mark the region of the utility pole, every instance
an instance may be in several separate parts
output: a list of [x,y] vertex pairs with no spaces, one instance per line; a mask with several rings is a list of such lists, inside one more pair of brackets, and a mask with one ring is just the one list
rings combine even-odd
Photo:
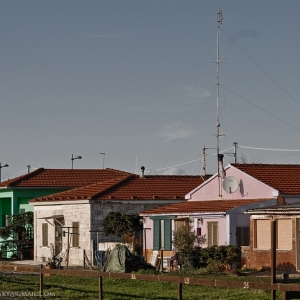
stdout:
[[206,176],[206,149],[204,145],[203,152],[203,175]]

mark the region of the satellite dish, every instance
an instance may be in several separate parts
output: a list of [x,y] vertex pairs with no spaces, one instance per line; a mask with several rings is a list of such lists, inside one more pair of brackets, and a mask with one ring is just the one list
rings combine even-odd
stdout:
[[225,178],[223,182],[223,189],[228,193],[232,193],[236,192],[239,186],[238,180],[234,177],[233,176],[229,176]]

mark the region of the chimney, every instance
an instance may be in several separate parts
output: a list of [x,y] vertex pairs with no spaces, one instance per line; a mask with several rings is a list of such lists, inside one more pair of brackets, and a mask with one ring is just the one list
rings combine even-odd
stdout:
[[222,154],[218,154],[218,160],[219,172],[220,174],[223,179],[227,176],[226,175],[223,165],[223,159],[224,155]]
[[276,205],[286,205],[286,202],[284,197],[280,194],[279,194],[277,198],[277,202]]
[[145,167],[143,165],[141,168],[142,173],[141,171],[140,179],[141,178],[145,178],[144,171],[145,171]]

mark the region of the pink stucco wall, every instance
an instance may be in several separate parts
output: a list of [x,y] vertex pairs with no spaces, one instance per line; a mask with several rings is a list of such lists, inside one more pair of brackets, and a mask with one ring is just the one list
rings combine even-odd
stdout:
[[[210,179],[187,195],[188,200],[193,201],[200,201],[217,200],[225,199],[223,200],[243,199],[272,198],[277,197],[277,191],[274,189],[264,184],[250,176],[231,166],[226,168],[226,176],[233,176],[239,181],[239,186],[236,192],[231,194],[224,191],[222,187],[223,179],[216,176]],[[219,187],[219,179],[220,181],[220,190]],[[221,196],[219,196],[219,189],[220,191]]]
[[[153,249],[153,220],[152,220],[148,217],[144,217],[144,222],[143,229],[144,227],[145,231],[143,239],[144,238],[146,234],[146,248],[149,249]],[[145,229],[146,228],[150,228],[149,229]]]

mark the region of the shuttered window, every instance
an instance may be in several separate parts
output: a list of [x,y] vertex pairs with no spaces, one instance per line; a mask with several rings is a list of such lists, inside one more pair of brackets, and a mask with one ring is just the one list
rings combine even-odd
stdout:
[[72,247],[79,247],[79,222],[72,222],[72,228],[73,226],[72,230],[73,234],[72,235]]
[[156,250],[160,250],[160,220],[156,219],[154,220],[153,221],[154,228],[153,233],[153,249]]
[[160,250],[163,246],[164,250],[171,250],[172,244],[172,235],[171,220],[169,219],[154,219],[153,222],[154,227],[153,234],[153,250]]
[[48,245],[48,223],[42,223],[42,245],[43,247],[47,247]]
[[208,247],[214,246],[216,245],[217,247],[218,243],[218,222],[207,222],[207,232],[208,234],[207,239],[207,243]]
[[164,220],[164,250],[171,250],[172,244],[172,235],[171,224],[171,220]]
[[266,220],[260,219],[262,220],[255,220],[255,248],[260,249],[270,249],[271,247],[271,235],[270,220]]
[[277,222],[277,249],[292,249],[292,220],[290,219],[278,219]]

